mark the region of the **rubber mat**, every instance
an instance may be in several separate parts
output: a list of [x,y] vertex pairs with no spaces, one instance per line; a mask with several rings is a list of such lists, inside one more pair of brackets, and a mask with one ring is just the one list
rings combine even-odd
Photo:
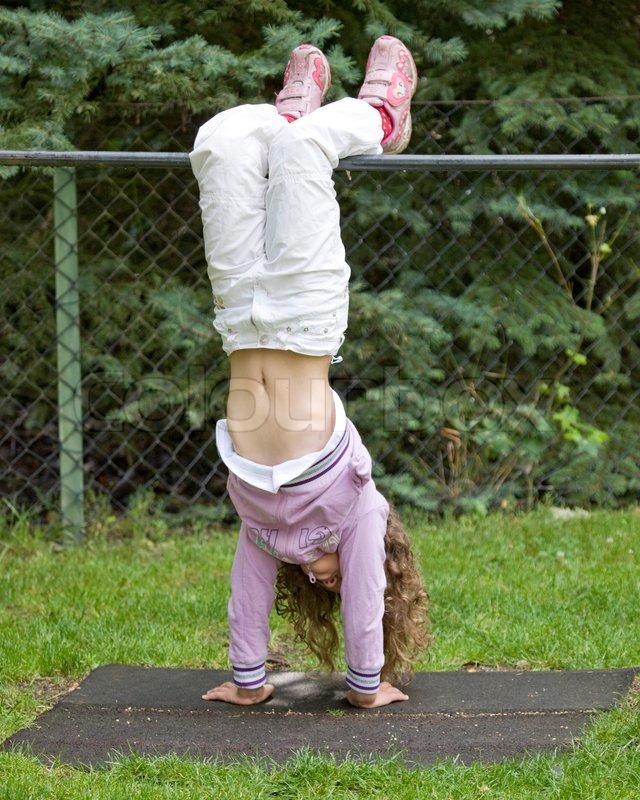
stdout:
[[374,710],[353,709],[344,699],[345,685],[340,676],[283,672],[269,675],[276,688],[273,699],[258,706],[239,707],[200,699],[203,692],[229,678],[229,673],[215,670],[166,669],[111,665],[97,668],[77,688],[54,707],[1,745],[3,750],[24,749],[45,760],[57,759],[76,765],[99,765],[131,752],[152,757],[169,753],[199,758],[236,759],[245,755],[283,761],[304,747],[336,757],[401,754],[407,764],[429,764],[452,757],[465,764],[476,760],[491,761],[564,748],[580,737],[595,714],[612,708],[627,695],[639,669],[548,672],[419,672],[407,690],[410,700]]

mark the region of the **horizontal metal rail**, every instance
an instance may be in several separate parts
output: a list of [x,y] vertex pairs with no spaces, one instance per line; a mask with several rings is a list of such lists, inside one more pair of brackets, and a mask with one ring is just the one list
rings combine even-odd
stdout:
[[[410,170],[437,171],[535,170],[622,169],[640,169],[640,154],[625,154],[549,155],[544,154],[518,155],[487,154],[483,155],[409,155],[355,156],[342,159],[337,168],[350,171],[363,170],[405,171]],[[189,167],[189,154],[182,152],[128,152],[94,151],[0,151],[0,165],[28,167],[75,167],[91,165],[103,165],[144,168],[153,167],[176,168]]]

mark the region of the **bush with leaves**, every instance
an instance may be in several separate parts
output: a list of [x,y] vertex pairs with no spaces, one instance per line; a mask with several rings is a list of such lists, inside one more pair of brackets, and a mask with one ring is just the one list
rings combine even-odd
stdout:
[[[636,389],[640,362],[637,181],[628,173],[406,173],[388,178],[337,175],[348,254],[355,278],[344,364],[334,369],[334,380],[376,458],[379,482],[392,497],[428,508],[485,509],[503,503],[532,503],[545,494],[570,503],[621,502],[638,493],[638,459],[629,447],[637,417]],[[322,4],[284,2],[215,3],[143,2],[116,13],[103,1],[30,4],[19,10],[0,9],[0,148],[188,150],[199,122],[224,107],[273,98],[289,50],[302,40],[313,41],[328,52],[335,82],[329,99],[356,91],[370,42],[378,34],[391,31],[411,44],[422,75],[415,105],[413,151],[426,153],[637,152],[640,135],[636,11],[629,1],[585,5],[557,0],[473,0]],[[125,173],[79,174],[85,224],[81,237],[84,374],[122,376],[110,393],[91,395],[95,427],[86,444],[96,486],[105,485],[120,503],[141,483],[183,499],[217,496],[224,490],[215,468],[209,421],[222,413],[226,367],[208,322],[210,303],[197,227],[190,224],[196,193],[188,177],[148,175],[138,182]],[[42,226],[29,227],[35,213],[48,214],[47,180],[17,173],[0,188],[11,222],[1,228],[4,323],[10,354],[1,367],[10,400],[2,412],[7,419],[20,415],[32,431],[50,424],[54,402],[51,362],[33,356],[44,352],[54,338],[46,234]],[[147,435],[154,418],[162,425],[174,414],[175,424],[160,437]],[[610,48],[613,19],[617,48]]]

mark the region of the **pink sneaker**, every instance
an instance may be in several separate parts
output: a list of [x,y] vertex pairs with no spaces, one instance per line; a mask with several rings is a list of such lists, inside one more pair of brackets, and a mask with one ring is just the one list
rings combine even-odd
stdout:
[[320,106],[331,85],[331,73],[328,61],[322,52],[315,46],[308,44],[302,44],[293,50],[285,69],[284,75],[283,88],[277,96],[275,103],[278,113],[292,120],[297,119],[310,113]]
[[417,86],[417,71],[412,55],[406,46],[399,39],[385,34],[375,41],[369,55],[364,82],[357,97],[380,109],[384,133],[381,144],[385,153],[398,153],[405,149],[409,142],[412,130],[410,103]]

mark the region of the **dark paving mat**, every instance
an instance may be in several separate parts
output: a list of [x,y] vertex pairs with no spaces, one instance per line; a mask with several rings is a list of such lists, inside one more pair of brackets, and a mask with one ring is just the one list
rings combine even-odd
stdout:
[[57,758],[71,764],[98,765],[130,751],[145,755],[178,754],[201,758],[216,757],[231,759],[244,755],[267,757],[282,761],[304,746],[336,757],[402,754],[407,763],[429,764],[448,757],[456,757],[465,764],[474,760],[493,761],[567,746],[580,735],[595,713],[611,708],[627,695],[638,669],[554,672],[468,672],[418,673],[409,688],[410,700],[368,712],[350,707],[344,699],[344,683],[340,677],[273,672],[269,679],[277,686],[273,699],[259,706],[241,707],[200,700],[205,690],[229,678],[229,673],[212,670],[161,669],[112,665],[95,669],[74,693],[2,744],[2,749],[25,749],[46,760]]

